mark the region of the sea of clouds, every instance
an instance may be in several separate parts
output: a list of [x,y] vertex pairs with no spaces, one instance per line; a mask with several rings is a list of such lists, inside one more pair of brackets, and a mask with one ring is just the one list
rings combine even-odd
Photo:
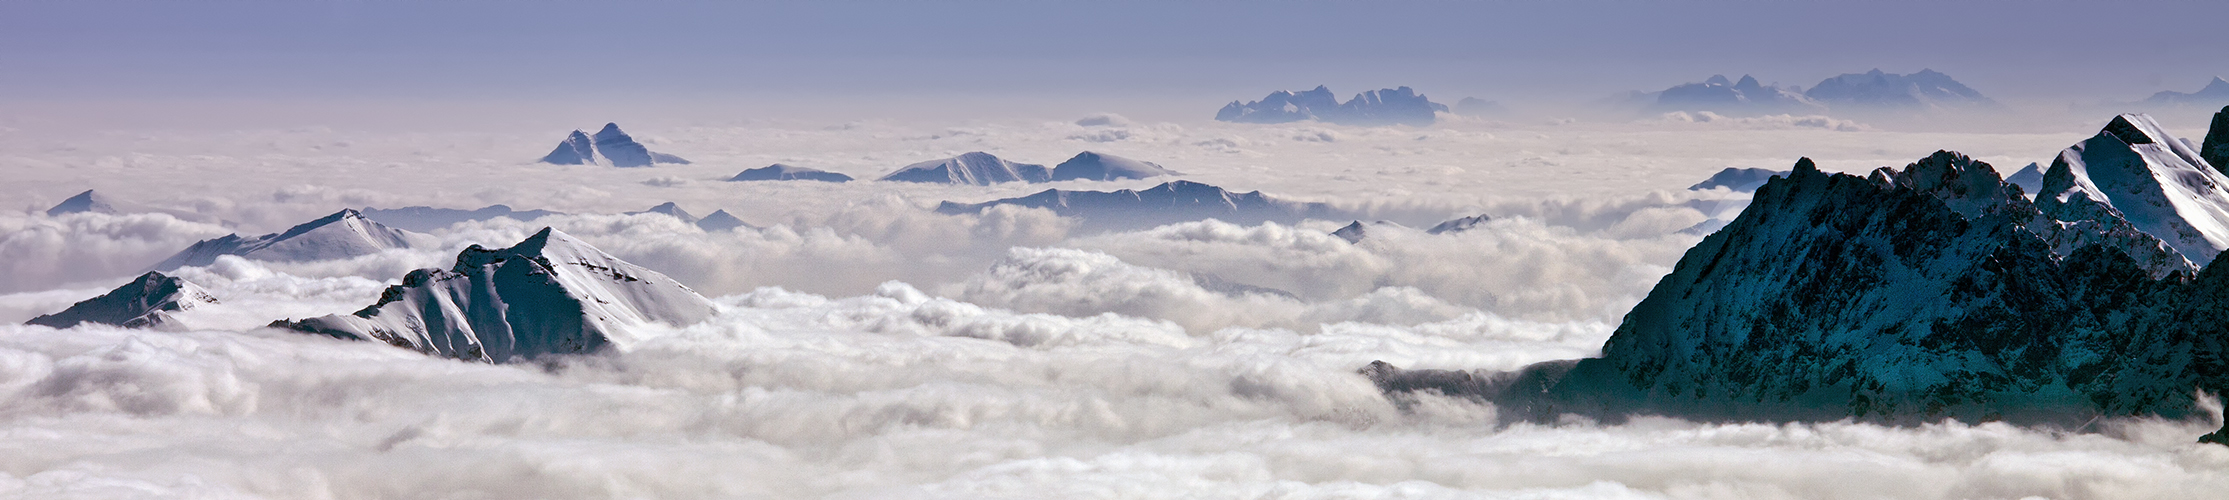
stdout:
[[[696,164],[639,169],[531,164],[570,128],[440,134],[322,129],[0,134],[0,156],[17,179],[0,191],[0,323],[12,325],[104,292],[192,242],[233,232],[270,233],[342,208],[505,204],[574,215],[464,223],[433,233],[438,245],[327,262],[260,262],[230,258],[175,274],[209,289],[222,303],[182,313],[186,331],[0,326],[0,495],[40,498],[2016,498],[2196,498],[2229,486],[2229,448],[2191,443],[2219,421],[2111,420],[2079,433],[1952,421],[1908,429],[1860,424],[1714,424],[1645,417],[1626,424],[1497,425],[1491,405],[1428,396],[1396,406],[1355,371],[1373,360],[1418,368],[1501,369],[1594,355],[1622,318],[1701,236],[1685,229],[1738,212],[1744,195],[1681,189],[1726,166],[1784,168],[1799,155],[1853,173],[1956,148],[2009,170],[2048,157],[2087,134],[1921,134],[1801,118],[1649,120],[1611,124],[1459,122],[1425,129],[1149,123],[1103,114],[1072,121],[759,123],[631,128],[653,150],[687,156]],[[623,352],[496,366],[438,360],[395,348],[258,328],[272,320],[355,311],[412,268],[444,267],[467,245],[508,246],[547,225],[714,296],[722,311],[704,324],[657,328]],[[1000,208],[978,215],[939,215],[926,209],[943,200],[974,202],[1044,190],[1142,188],[1160,180],[991,186],[722,182],[737,171],[779,161],[871,178],[907,163],[974,150],[1047,165],[1087,149],[1161,163],[1208,184],[1336,205],[1349,220],[1384,221],[1355,243],[1329,234],[1347,219],[1241,225],[1209,220],[1127,231],[1089,232],[1045,210]],[[204,224],[159,214],[45,216],[44,208],[84,189],[227,220]],[[617,215],[672,200],[699,215],[723,208],[759,227],[708,232],[659,214]],[[1477,213],[1494,219],[1470,231],[1433,235],[1418,228]]]

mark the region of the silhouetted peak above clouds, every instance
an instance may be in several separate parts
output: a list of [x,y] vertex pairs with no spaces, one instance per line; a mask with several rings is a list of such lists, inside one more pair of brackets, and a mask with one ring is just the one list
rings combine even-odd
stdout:
[[751,181],[790,181],[795,180],[833,182],[848,182],[854,179],[850,175],[816,169],[777,163],[768,166],[744,170],[727,180],[736,182]]
[[1436,121],[1436,113],[1450,111],[1447,106],[1432,102],[1425,96],[1406,86],[1364,92],[1341,104],[1327,87],[1319,86],[1311,90],[1302,92],[1274,91],[1260,101],[1247,102],[1233,101],[1217,112],[1216,121],[1273,124],[1312,120],[1344,125],[1370,126],[1393,125],[1428,126]]

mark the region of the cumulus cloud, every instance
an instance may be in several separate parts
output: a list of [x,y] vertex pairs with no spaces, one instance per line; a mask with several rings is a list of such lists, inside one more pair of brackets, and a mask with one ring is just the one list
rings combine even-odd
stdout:
[[45,290],[70,284],[132,276],[145,271],[156,263],[198,241],[231,233],[223,227],[180,220],[167,214],[139,214],[117,215],[94,213],[76,213],[55,217],[40,215],[0,215],[0,293]]
[[[1288,291],[1313,302],[1346,299],[1389,287],[1404,287],[1452,304],[1482,309],[1505,317],[1549,321],[1595,320],[1612,322],[1641,297],[1698,236],[1659,232],[1653,237],[1626,239],[1610,236],[1626,229],[1615,224],[1591,234],[1522,217],[1495,219],[1471,231],[1434,235],[1391,227],[1376,228],[1360,243],[1351,243],[1329,234],[1330,227],[1278,225],[1241,226],[1215,221],[1177,224],[1134,233],[1082,238],[1075,243],[1144,266],[1214,275],[1239,283]],[[1651,222],[1656,230],[1678,226]]]

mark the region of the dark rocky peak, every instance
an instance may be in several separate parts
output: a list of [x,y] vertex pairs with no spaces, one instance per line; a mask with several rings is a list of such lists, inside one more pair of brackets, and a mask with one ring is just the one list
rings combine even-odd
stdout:
[[[2229,106],[2225,106],[2222,110],[2214,114],[2208,132],[2201,145],[2201,157],[2218,171],[2229,174]],[[2215,82],[2222,82],[2218,77]]]

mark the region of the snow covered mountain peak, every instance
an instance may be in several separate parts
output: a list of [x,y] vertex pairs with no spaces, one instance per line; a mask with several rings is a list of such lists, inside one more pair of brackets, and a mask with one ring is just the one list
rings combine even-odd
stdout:
[[592,136],[576,129],[551,152],[539,161],[545,163],[571,165],[606,164],[617,167],[646,167],[661,163],[674,164],[687,164],[691,162],[674,155],[652,152],[623,131],[614,123],[608,123]]
[[388,287],[377,303],[353,314],[274,322],[272,326],[350,339],[376,341],[441,356],[474,361],[509,362],[549,355],[593,353],[608,348],[622,349],[644,339],[646,324],[684,326],[702,321],[717,311],[712,303],[666,275],[623,261],[554,228],[547,228],[509,248],[491,249],[475,244],[459,254],[452,269],[418,269],[407,274],[400,285]]
[[908,165],[881,178],[885,181],[981,185],[1011,182],[1041,183],[1050,180],[1050,171],[1043,165],[1021,163],[1004,160],[988,153],[976,151],[949,158],[926,161]]
[[1055,166],[1050,175],[1051,181],[1072,180],[1098,180],[1105,181],[1123,179],[1143,179],[1177,174],[1158,164],[1090,151],[1085,151]]
[[431,238],[421,234],[391,228],[366,218],[356,209],[344,209],[327,216],[295,226],[283,232],[245,238],[236,234],[198,242],[153,267],[157,270],[168,270],[180,267],[209,265],[220,255],[237,255],[248,259],[275,261],[306,261],[340,259],[367,255],[390,249],[408,248],[422,244],[431,244]]
[[170,312],[189,310],[201,304],[214,304],[218,301],[205,290],[187,281],[158,272],[148,272],[109,293],[79,302],[62,311],[34,318],[25,324],[67,328],[83,323],[99,323],[134,328],[164,328],[178,326]]
[[2167,133],[2150,116],[2139,114],[2116,115],[2098,134],[2062,151],[2046,172],[2042,188],[2036,198],[2038,207],[2053,218],[2067,222],[2123,219],[2137,229],[2158,238],[2193,263],[2207,263],[2229,246],[2229,178],[2207,164],[2189,143]]

